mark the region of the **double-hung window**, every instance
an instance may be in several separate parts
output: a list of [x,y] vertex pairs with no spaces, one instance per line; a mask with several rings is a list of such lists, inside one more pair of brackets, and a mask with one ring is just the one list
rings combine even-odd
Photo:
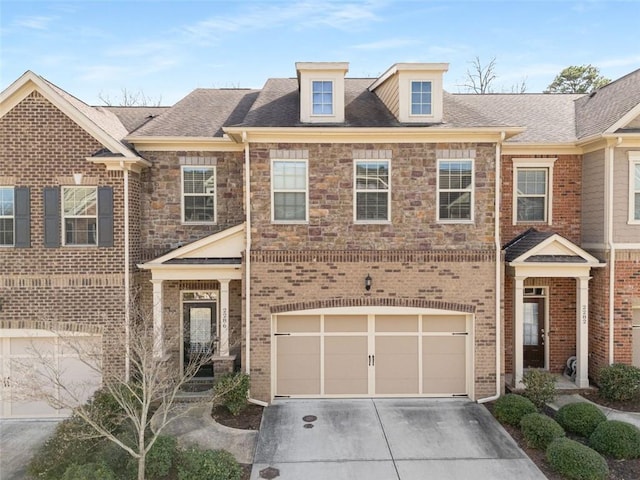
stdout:
[[438,161],[438,192],[437,199],[438,221],[465,222],[473,221],[474,191],[473,185],[474,179],[473,160],[449,160],[442,159]]
[[411,115],[432,115],[432,82],[428,81],[411,81]]
[[556,158],[514,158],[513,163],[513,224],[522,223],[546,223],[551,224],[552,201],[551,190],[553,175],[553,168]]
[[390,162],[387,160],[355,160],[355,220],[365,222],[390,221]]
[[15,210],[14,187],[0,187],[0,246],[10,246],[14,245],[14,226]]
[[182,191],[183,195],[182,220],[185,223],[216,223],[216,172],[214,166],[182,166]]
[[272,160],[272,220],[276,222],[304,222],[308,220],[308,169],[306,160]]
[[97,245],[97,228],[98,220],[97,197],[97,187],[62,187],[63,236],[65,245]]
[[312,81],[312,115],[333,115],[333,81]]
[[640,223],[640,152],[637,152],[629,152],[629,183],[630,189],[629,196],[629,223],[635,224]]

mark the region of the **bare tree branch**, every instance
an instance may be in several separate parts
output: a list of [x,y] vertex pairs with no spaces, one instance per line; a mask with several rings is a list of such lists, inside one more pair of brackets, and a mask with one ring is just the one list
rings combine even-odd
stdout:
[[470,62],[471,66],[467,69],[465,82],[459,86],[464,87],[469,92],[480,94],[492,93],[493,89],[492,85],[497,76],[495,72],[496,60],[494,56],[488,64],[483,65],[479,57],[477,56]]
[[107,106],[161,106],[162,96],[155,98],[146,95],[142,89],[135,91],[127,90],[129,89],[123,87],[119,96],[114,99],[107,93],[100,92],[97,97]]

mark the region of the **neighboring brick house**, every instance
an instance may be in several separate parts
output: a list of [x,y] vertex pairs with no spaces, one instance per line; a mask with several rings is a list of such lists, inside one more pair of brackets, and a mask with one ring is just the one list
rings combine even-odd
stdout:
[[[102,341],[107,366],[126,369],[126,355],[110,346],[113,330],[127,324],[125,304],[133,298],[152,309],[159,354],[169,353],[177,368],[210,337],[218,342],[206,377],[237,367],[251,373],[251,398],[269,403],[274,397],[417,396],[466,396],[479,401],[503,392],[505,382],[518,386],[525,368],[544,368],[561,374],[569,357],[577,356],[576,385],[585,387],[601,366],[615,361],[640,365],[640,69],[589,95],[508,94],[498,95],[449,94],[441,86],[448,64],[396,64],[377,79],[347,79],[348,63],[296,63],[297,78],[269,79],[261,90],[197,89],[171,108],[90,107],[29,71],[1,94],[0,213],[1,264],[0,373],[10,375],[12,350],[53,318]],[[38,409],[12,402],[8,389],[4,392],[1,416],[34,416]],[[87,317],[86,304],[97,306]]]

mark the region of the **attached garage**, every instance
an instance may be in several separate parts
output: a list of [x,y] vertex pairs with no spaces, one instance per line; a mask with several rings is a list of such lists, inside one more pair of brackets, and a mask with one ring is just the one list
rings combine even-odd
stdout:
[[457,396],[472,396],[472,315],[456,312],[412,309],[408,308],[385,309],[380,307],[356,308],[296,312],[274,315],[273,320],[273,340],[274,388],[275,396],[306,397],[432,396],[436,397]]
[[101,360],[95,356],[100,354],[102,336],[77,333],[61,335],[42,330],[14,329],[0,329],[0,411],[0,418],[40,418],[67,417],[71,412],[67,409],[56,409],[43,400],[40,391],[59,399],[64,399],[65,393],[48,381],[53,371],[61,376],[61,382],[84,403],[101,384],[101,376],[81,359],[79,352],[83,352],[82,357],[88,360],[91,356],[96,363]]

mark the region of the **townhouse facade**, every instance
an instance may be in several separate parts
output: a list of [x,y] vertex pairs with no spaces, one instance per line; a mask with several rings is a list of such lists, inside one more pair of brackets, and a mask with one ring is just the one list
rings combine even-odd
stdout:
[[90,107],[40,76],[28,71],[0,95],[1,302],[0,321],[0,373],[4,376],[1,416],[11,417],[65,414],[11,397],[11,362],[24,361],[34,337],[57,361],[71,364],[76,375],[90,375],[48,332],[54,326],[81,341],[101,342],[105,368],[128,371],[127,349],[114,340],[129,322],[127,304],[145,305],[153,319],[158,355],[168,355],[177,370],[194,355],[211,355],[210,365],[199,373],[206,378],[239,368],[251,375],[251,398],[268,403],[277,397],[464,396],[480,401],[502,394],[506,385],[519,386],[528,367],[564,373],[571,358],[575,361],[574,383],[585,388],[603,366],[616,362],[640,365],[640,69],[589,95],[508,94],[492,95],[451,94],[443,90],[444,63],[396,63],[378,78],[349,78],[347,62],[299,62],[295,77],[269,79],[261,89],[197,89],[171,107]]

